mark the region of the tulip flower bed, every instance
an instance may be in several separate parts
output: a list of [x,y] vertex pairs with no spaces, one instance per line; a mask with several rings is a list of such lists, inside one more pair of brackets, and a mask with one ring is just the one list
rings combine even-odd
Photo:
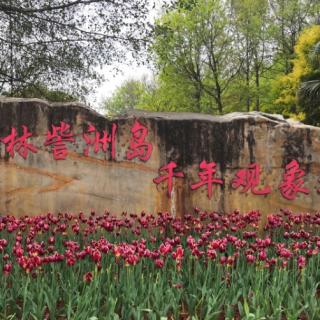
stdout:
[[155,216],[143,213],[139,215],[124,213],[121,218],[116,218],[107,212],[103,215],[65,214],[17,218],[10,216],[0,216],[0,259],[2,273],[0,287],[0,319],[211,319],[320,319],[320,254],[320,214],[293,214],[285,210],[278,214],[269,215],[265,224],[261,228],[260,215],[256,210],[242,215],[236,211],[227,215],[196,210],[182,219],[175,218],[164,212]]

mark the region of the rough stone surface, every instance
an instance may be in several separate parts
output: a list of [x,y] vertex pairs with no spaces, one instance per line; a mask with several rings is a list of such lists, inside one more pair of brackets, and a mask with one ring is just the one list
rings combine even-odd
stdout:
[[[50,104],[42,100],[32,99],[0,98],[0,138],[9,135],[12,127],[17,127],[20,135],[25,124],[33,135],[29,140],[40,149],[37,154],[30,153],[26,161],[16,153],[14,158],[9,157],[4,144],[0,142],[0,214],[33,215],[48,212],[82,211],[88,212],[92,209],[102,213],[106,209],[118,214],[123,211],[134,212],[148,211],[146,212],[169,211],[180,216],[192,210],[195,206],[209,210],[230,211],[237,208],[243,211],[258,209],[265,214],[277,211],[281,208],[290,208],[295,211],[316,211],[320,209],[320,195],[317,191],[320,187],[320,128],[313,127],[285,120],[280,116],[254,112],[246,113],[234,113],[220,116],[186,113],[154,113],[138,111],[111,120],[80,104]],[[83,131],[90,122],[99,130],[111,131],[112,122],[118,125],[116,141],[116,159],[111,161],[110,152],[83,156],[83,150],[86,146],[82,136]],[[54,125],[58,125],[61,120],[71,124],[73,133],[77,135],[76,144],[68,144],[69,154],[66,160],[54,161],[49,148],[43,145],[48,130]],[[261,187],[268,185],[273,189],[272,193],[265,196],[243,193],[231,187],[231,181],[238,170],[253,162],[259,163],[261,167]],[[304,186],[310,189],[310,195],[299,194],[293,202],[283,198],[278,189],[286,165],[293,159],[297,160],[306,173]],[[128,148],[131,135],[130,130],[136,118],[149,129],[148,141],[153,143],[153,152],[150,161],[126,160],[125,153]],[[217,176],[225,180],[224,186],[215,186],[211,201],[207,197],[207,192],[205,187],[192,191],[189,186],[199,180],[197,173],[199,164],[203,160],[217,162]],[[167,194],[166,184],[156,185],[152,180],[159,175],[158,168],[174,160],[178,165],[177,171],[185,172],[185,179],[175,178],[171,199]]]

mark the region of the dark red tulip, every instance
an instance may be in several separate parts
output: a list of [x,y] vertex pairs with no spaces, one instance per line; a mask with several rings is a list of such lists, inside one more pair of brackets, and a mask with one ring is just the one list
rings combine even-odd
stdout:
[[83,279],[86,283],[88,283],[92,282],[93,278],[93,276],[92,272],[88,272],[84,274]]
[[9,275],[12,269],[12,263],[8,263],[3,266],[3,271],[5,275]]

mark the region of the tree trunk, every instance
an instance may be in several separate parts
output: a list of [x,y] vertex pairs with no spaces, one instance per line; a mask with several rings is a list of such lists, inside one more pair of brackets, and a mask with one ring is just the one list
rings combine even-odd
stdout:
[[219,83],[216,83],[216,89],[217,93],[216,96],[216,100],[218,108],[219,114],[222,114],[223,112],[223,107],[221,93],[221,89]]
[[260,110],[260,96],[259,98],[260,92],[259,93],[260,85],[260,72],[258,62],[256,62],[255,65],[255,78],[256,92],[256,99],[255,110],[258,111]]
[[195,103],[196,111],[200,113],[201,111],[201,99],[202,91],[200,85],[196,84],[195,93]]
[[248,35],[246,38],[246,94],[246,111],[249,112],[250,110],[250,73],[250,67],[249,54],[249,50]]

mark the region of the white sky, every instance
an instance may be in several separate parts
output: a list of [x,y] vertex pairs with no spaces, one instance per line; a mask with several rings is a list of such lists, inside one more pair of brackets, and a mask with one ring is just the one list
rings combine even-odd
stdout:
[[[102,104],[106,97],[110,97],[117,87],[119,87],[124,81],[128,79],[132,79],[139,80],[144,76],[151,77],[153,73],[151,67],[146,65],[139,65],[141,66],[131,64],[129,65],[124,62],[122,63],[120,62],[115,65],[105,66],[102,71],[105,78],[105,80],[97,90],[88,97],[88,104],[93,108],[99,112],[102,112]],[[149,0],[150,9],[150,15],[149,20],[153,23],[155,18],[161,15],[161,8],[163,4],[170,2],[170,0]],[[117,68],[118,72],[114,70]]]
[[113,65],[104,67],[103,72],[105,79],[106,79],[91,97],[89,97],[89,102],[91,107],[98,111],[101,111],[103,101],[108,97],[110,97],[117,87],[119,87],[125,80],[130,79],[140,80],[144,76],[152,77],[152,73],[151,66],[128,65],[125,63],[120,63],[116,66],[119,71],[114,70],[115,66]]

